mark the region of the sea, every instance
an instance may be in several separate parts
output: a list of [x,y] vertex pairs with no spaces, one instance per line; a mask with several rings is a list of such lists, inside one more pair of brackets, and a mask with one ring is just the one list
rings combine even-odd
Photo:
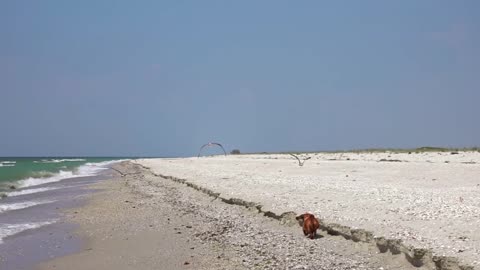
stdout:
[[31,269],[36,263],[75,252],[81,248],[81,243],[72,237],[72,232],[75,228],[75,224],[68,224],[62,218],[62,211],[81,205],[83,196],[94,191],[88,187],[97,182],[108,178],[107,173],[110,166],[127,159],[122,158],[74,157],[46,157],[0,158],[0,269]]

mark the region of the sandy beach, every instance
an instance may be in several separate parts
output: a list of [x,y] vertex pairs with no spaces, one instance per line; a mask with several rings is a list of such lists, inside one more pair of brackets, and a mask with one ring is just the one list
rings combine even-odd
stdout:
[[346,238],[375,244],[381,252],[391,253],[404,257],[414,265],[421,265],[434,269],[478,269],[480,261],[480,196],[480,152],[439,152],[401,153],[322,153],[301,155],[312,157],[301,167],[292,156],[277,154],[226,156],[178,159],[151,159],[135,161],[159,175],[204,189],[222,199],[248,204],[271,216],[281,217],[285,213],[292,212],[296,213],[311,212],[319,216],[325,229],[332,234],[342,235]]
[[300,227],[288,217],[281,221],[259,212],[257,208],[238,205],[233,201],[227,202],[195,186],[159,176],[137,163],[156,162],[173,162],[173,160],[145,160],[123,163],[114,167],[119,173],[111,179],[94,185],[96,189],[101,188],[102,192],[92,193],[87,205],[66,211],[66,219],[78,224],[80,228],[75,235],[86,240],[82,252],[55,259],[39,265],[37,269],[251,269],[431,269],[426,266],[417,268],[413,266],[401,256],[393,256],[388,252],[382,253],[374,246],[363,241],[354,242],[343,237],[331,235],[324,231],[319,231],[319,237],[313,240],[304,237]]
[[355,270],[480,270],[480,125],[476,124],[480,113],[480,1],[313,1],[298,3],[289,1],[32,1],[0,1],[0,117],[0,270],[183,270],[292,269]]
[[[91,186],[102,191],[90,194],[86,205],[65,211],[66,220],[80,226],[74,236],[84,240],[82,251],[41,264],[37,269],[299,269],[478,269],[480,204],[478,196],[480,168],[480,154],[473,152],[455,153],[381,153],[301,154],[301,158],[311,157],[301,167],[292,156],[280,154],[224,156],[196,158],[135,160],[115,165],[112,178]],[[312,240],[305,238],[294,218],[298,213],[313,212],[320,220],[322,229],[317,239]]]

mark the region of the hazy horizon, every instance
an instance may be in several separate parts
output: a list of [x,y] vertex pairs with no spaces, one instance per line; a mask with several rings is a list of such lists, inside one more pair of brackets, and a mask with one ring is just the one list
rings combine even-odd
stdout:
[[451,147],[480,147],[480,126],[475,124],[480,113],[480,19],[477,15],[480,5],[478,1],[410,1],[394,2],[374,1],[325,3],[313,1],[297,3],[285,1],[246,1],[230,3],[215,1],[132,2],[128,1],[7,1],[0,2],[0,114],[2,121],[0,136],[0,156],[196,156],[201,145],[208,142],[221,142],[229,153],[233,148],[245,152],[320,151],[384,148]]
[[[263,151],[241,152],[241,154],[259,154],[266,153],[270,154],[289,153],[330,153],[353,152],[379,152],[386,151],[384,152],[393,151],[417,151],[421,152],[438,151],[452,151],[456,150],[463,151],[480,151],[480,147],[475,146],[471,147],[449,147],[427,146],[420,146],[422,147],[410,148],[380,148],[358,149],[329,150],[308,150],[298,151],[294,149],[281,151],[271,151],[267,152]],[[119,156],[108,156],[103,155],[83,156],[72,155],[60,156],[0,156],[1,159],[10,158],[80,158],[161,158],[192,157],[196,157],[199,152],[190,155],[172,156],[153,155],[149,156],[137,156],[133,155]],[[222,156],[223,154],[221,149],[214,148],[210,149],[207,149],[201,152],[202,156],[218,155]],[[231,155],[229,149],[225,149],[228,155]],[[233,150],[240,150],[238,149],[230,149]]]

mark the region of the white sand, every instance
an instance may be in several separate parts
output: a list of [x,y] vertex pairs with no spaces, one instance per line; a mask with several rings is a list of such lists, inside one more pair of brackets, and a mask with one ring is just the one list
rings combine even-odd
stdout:
[[[313,158],[306,161],[303,167],[298,166],[298,162],[289,155],[272,154],[258,155],[221,156],[213,157],[177,159],[145,159],[136,161],[160,174],[185,179],[191,182],[219,193],[226,198],[237,198],[262,204],[264,210],[269,210],[278,214],[289,211],[300,213],[307,211],[315,213],[326,222],[331,222],[371,231],[377,236],[402,239],[406,244],[418,247],[432,248],[435,254],[460,258],[462,262],[480,267],[480,152],[461,152],[455,155],[449,152],[403,153],[386,153],[303,154]],[[403,162],[392,162],[397,159]]]
[[322,233],[314,240],[305,237],[297,223],[287,226],[244,207],[225,203],[186,185],[167,179],[155,176],[151,172],[129,162],[125,162],[114,166],[118,173],[113,173],[112,179],[95,184],[95,188],[101,188],[101,192],[91,194],[87,204],[75,209],[68,209],[65,213],[67,221],[74,222],[79,225],[76,235],[86,240],[84,248],[79,252],[39,264],[38,269],[48,270],[52,269],[85,270],[91,269],[114,270],[187,269],[230,270],[253,269],[318,269],[341,270],[364,269],[387,269],[419,270],[434,269],[427,266],[418,268],[411,265],[401,256],[392,256],[387,253],[380,253],[368,243],[353,243],[343,238]]

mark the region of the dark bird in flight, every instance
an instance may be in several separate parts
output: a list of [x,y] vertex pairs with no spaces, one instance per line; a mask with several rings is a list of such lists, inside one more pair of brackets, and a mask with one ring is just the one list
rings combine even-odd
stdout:
[[297,156],[293,154],[290,153],[290,155],[294,157],[298,160],[299,164],[299,166],[303,166],[306,160],[308,160],[312,157],[307,157],[302,160]]
[[200,157],[202,150],[206,147],[218,146],[219,147],[223,150],[225,156],[227,156],[227,154],[224,148],[220,143],[210,142],[211,143],[204,144],[200,149],[198,155],[198,157]]

